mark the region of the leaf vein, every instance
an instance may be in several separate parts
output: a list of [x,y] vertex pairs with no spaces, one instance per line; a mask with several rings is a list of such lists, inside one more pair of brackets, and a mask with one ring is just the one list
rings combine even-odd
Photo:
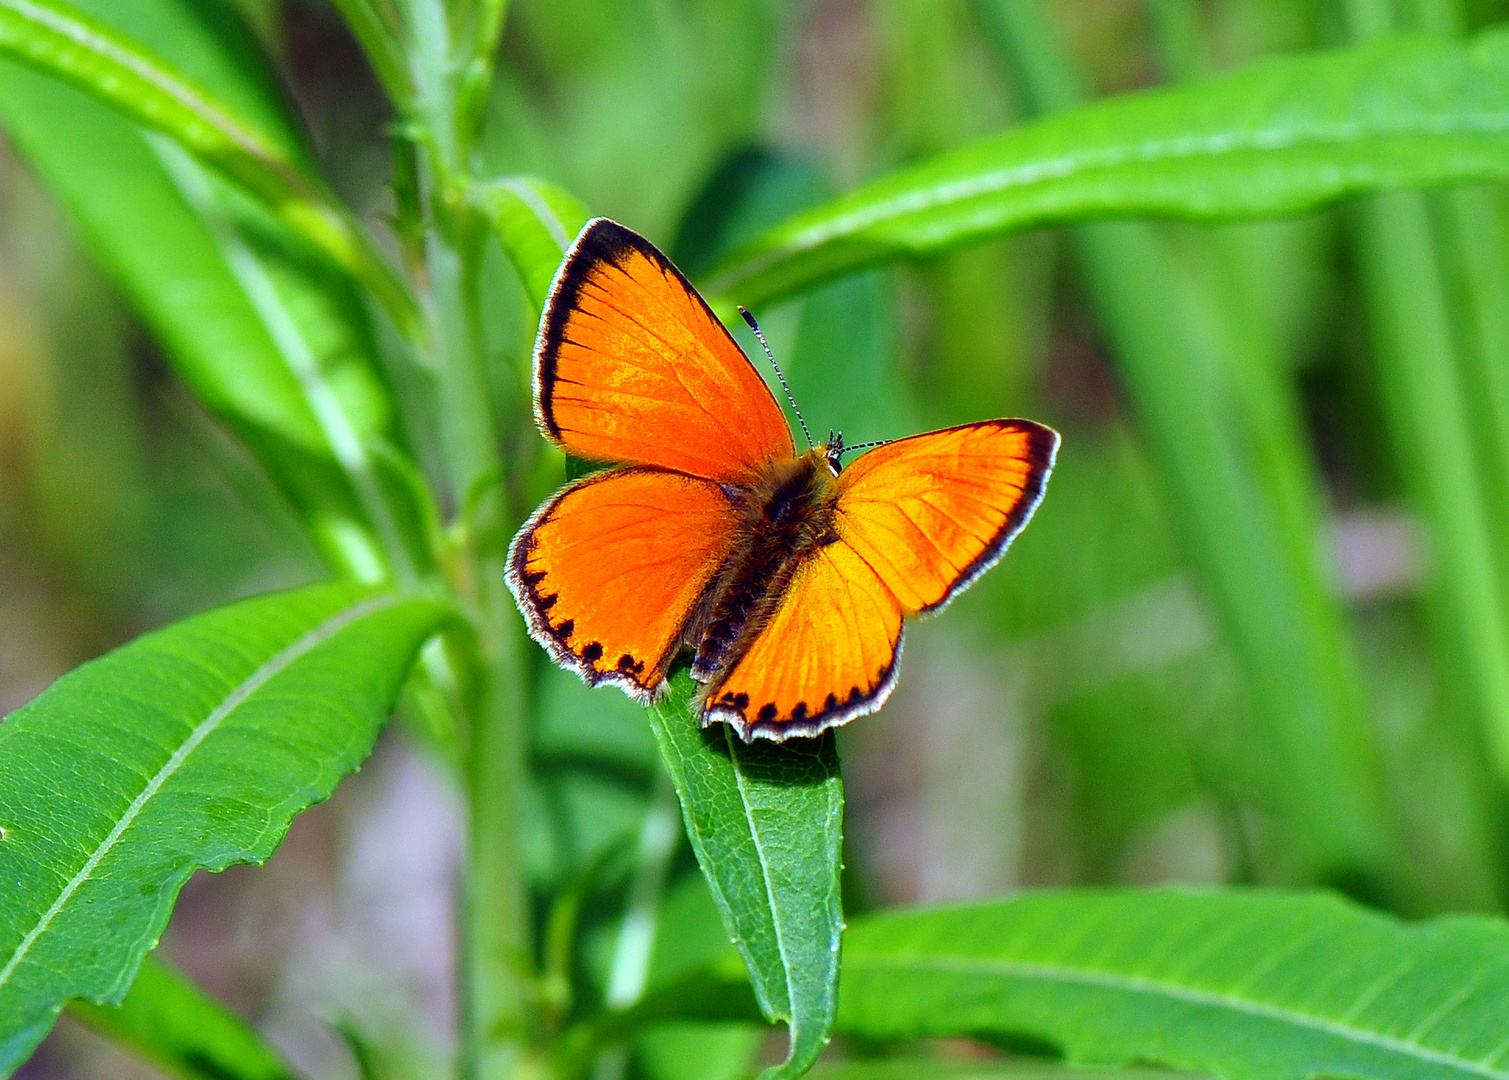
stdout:
[[50,926],[80,887],[88,880],[153,798],[183,765],[189,755],[211,735],[231,713],[265,685],[295,662],[357,620],[399,602],[396,594],[385,594],[370,598],[337,613],[307,632],[263,664],[235,688],[195,728],[134,799],[120,819],[30,931],[25,935],[0,973],[0,990],[6,986],[40,937]]

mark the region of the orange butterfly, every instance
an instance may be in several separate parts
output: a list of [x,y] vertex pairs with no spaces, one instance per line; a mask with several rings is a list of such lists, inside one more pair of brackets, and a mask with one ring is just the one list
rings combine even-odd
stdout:
[[888,442],[843,468],[841,439],[799,454],[777,401],[747,357],[679,270],[648,241],[613,221],[589,221],[565,256],[542,315],[534,360],[535,411],[543,435],[571,455],[615,465],[564,486],[525,523],[510,549],[508,582],[533,636],[562,667],[578,672],[589,684],[614,683],[645,704],[664,693],[669,668],[683,646],[691,646],[702,722],[728,721],[744,739],[810,736],[879,708],[895,684],[905,617],[935,613],[997,560],[1028,520],[1042,495],[1060,440],[1053,430],[1025,420],[986,421]]

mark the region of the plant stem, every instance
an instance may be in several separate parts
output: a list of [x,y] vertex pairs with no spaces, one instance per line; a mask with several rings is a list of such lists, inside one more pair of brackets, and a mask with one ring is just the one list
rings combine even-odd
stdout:
[[[1509,393],[1502,370],[1505,330],[1492,311],[1504,301],[1500,220],[1492,200],[1475,201],[1471,189],[1443,193],[1391,192],[1360,201],[1353,217],[1384,415],[1408,495],[1429,532],[1431,552],[1427,613],[1448,703],[1471,721],[1484,757],[1502,785],[1509,777],[1509,574],[1497,528],[1509,514],[1503,482],[1496,472],[1504,453],[1500,440]],[[1403,28],[1450,32],[1462,24],[1456,4],[1416,0],[1403,15],[1385,0],[1348,0],[1348,34],[1356,41]],[[1492,851],[1503,823],[1485,797],[1472,841],[1479,850]],[[1495,883],[1501,904],[1505,886]]]
[[516,1074],[526,1036],[531,934],[519,847],[520,803],[527,782],[525,749],[530,692],[524,627],[503,580],[511,513],[501,486],[502,462],[486,381],[478,313],[479,244],[474,241],[476,222],[466,216],[465,204],[431,199],[433,216],[443,220],[430,227],[428,263],[439,353],[437,366],[445,426],[443,441],[453,500],[469,509],[466,579],[459,583],[472,602],[479,636],[466,780],[470,812],[468,884],[464,902],[462,1075],[470,1080],[499,1080]]
[[[618,937],[604,1005],[611,1010],[623,1011],[641,1000],[648,978],[658,930],[660,907],[670,863],[681,838],[680,807],[671,777],[663,766],[657,770],[655,786],[639,833],[635,874]],[[628,1058],[625,1049],[617,1046],[603,1055],[594,1074],[595,1080],[619,1080],[625,1073]]]
[[437,0],[407,0],[405,6],[416,100],[414,113],[424,132],[420,174],[426,229],[425,265],[429,281],[428,305],[443,424],[442,447],[452,503],[462,515],[466,546],[456,588],[470,601],[477,632],[465,774],[469,813],[467,876],[461,905],[460,958],[461,1027],[458,1072],[466,1080],[504,1080],[526,1071],[531,1023],[531,923],[520,850],[521,804],[527,781],[526,754],[530,693],[527,637],[504,581],[508,537],[514,514],[502,487],[503,465],[486,373],[480,314],[480,268],[485,225],[465,197],[471,163],[458,133],[457,52],[445,7]]
[[476,564],[485,581],[481,593],[486,624],[482,646],[482,690],[474,719],[467,779],[470,809],[468,882],[464,908],[462,1075],[467,1080],[499,1080],[520,1073],[530,1038],[529,982],[532,968],[529,912],[521,856],[521,796],[526,783],[529,696],[529,642],[503,582],[502,559],[482,558]]

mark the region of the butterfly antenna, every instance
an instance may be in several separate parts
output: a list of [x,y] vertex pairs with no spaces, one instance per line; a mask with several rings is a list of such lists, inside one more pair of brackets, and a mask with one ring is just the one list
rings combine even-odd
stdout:
[[852,452],[881,446],[885,445],[895,440],[878,440],[870,442],[848,446],[842,446],[840,452],[844,454]]
[[809,445],[809,449],[815,448],[809,430],[785,378],[755,318],[747,309],[740,305],[738,310],[761,344],[795,413]]

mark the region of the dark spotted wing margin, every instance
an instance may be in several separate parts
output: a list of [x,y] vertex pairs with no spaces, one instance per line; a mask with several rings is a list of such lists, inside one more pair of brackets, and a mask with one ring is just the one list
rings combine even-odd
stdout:
[[716,483],[654,468],[622,467],[593,474],[567,485],[537,511],[515,538],[509,556],[508,582],[533,636],[561,667],[577,672],[588,684],[615,684],[643,703],[655,700],[664,690],[666,671],[680,645],[687,622],[735,543],[737,522],[726,496]]

